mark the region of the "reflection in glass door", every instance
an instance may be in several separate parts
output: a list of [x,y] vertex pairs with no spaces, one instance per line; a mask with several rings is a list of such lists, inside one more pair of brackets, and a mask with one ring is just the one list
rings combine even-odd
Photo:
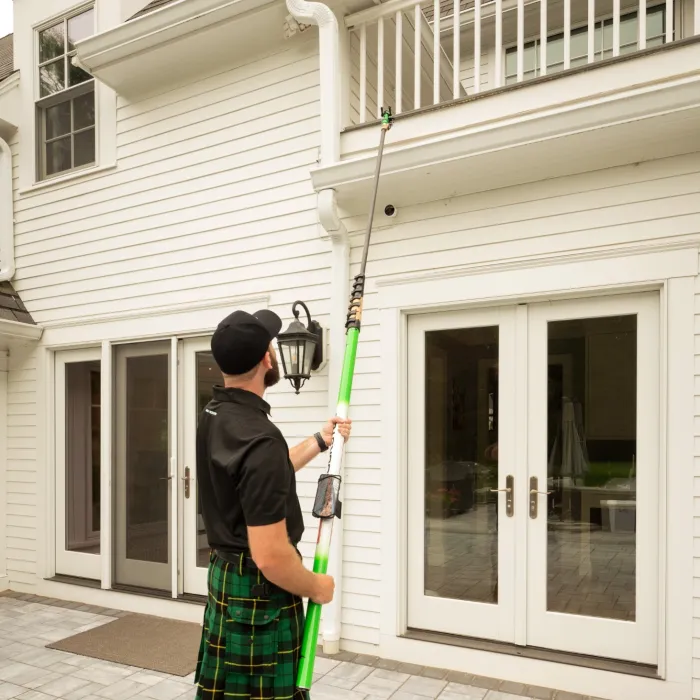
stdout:
[[657,295],[640,295],[530,307],[529,453],[530,501],[528,595],[528,644],[593,655],[649,663],[656,662],[658,476],[659,332]]
[[409,395],[409,626],[468,636],[514,641],[514,528],[513,429],[514,311],[511,307],[497,310],[415,317],[410,319]]
[[115,532],[115,584],[171,591],[170,520],[170,482],[172,478],[170,460],[170,344],[147,343],[116,348],[116,475]]
[[206,595],[206,577],[209,560],[209,551],[196,482],[196,429],[199,416],[211,398],[213,386],[222,384],[222,378],[210,351],[210,339],[201,339],[197,338],[184,341],[183,346],[184,368],[183,395],[183,423],[184,457],[182,481],[183,487],[182,494],[184,505],[184,593]]

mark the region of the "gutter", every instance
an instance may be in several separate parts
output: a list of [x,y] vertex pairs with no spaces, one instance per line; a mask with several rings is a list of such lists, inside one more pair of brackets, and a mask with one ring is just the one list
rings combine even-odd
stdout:
[[255,11],[272,4],[275,0],[230,0],[226,2],[219,0],[181,0],[172,4],[94,35],[76,43],[77,54],[73,59],[73,64],[92,74],[119,62],[178,39],[231,20],[243,14]]
[[12,175],[12,154],[9,146],[4,139],[0,137],[0,281],[9,281],[14,277],[15,271],[14,227]]
[[[337,164],[340,159],[340,128],[341,122],[339,25],[333,10],[325,4],[303,0],[286,0],[287,7],[294,20],[319,27],[321,141],[319,167],[323,168]],[[350,246],[347,231],[338,214],[335,189],[327,188],[318,192],[317,208],[322,238],[331,240],[331,270],[332,274],[331,297],[331,308],[328,404],[330,414],[335,415],[345,344],[345,327],[341,320],[347,316],[350,281]],[[333,601],[324,607],[322,615],[322,633],[324,654],[337,654],[340,650],[342,598],[343,520],[339,519],[334,525],[329,561],[329,574],[335,579],[335,593]]]

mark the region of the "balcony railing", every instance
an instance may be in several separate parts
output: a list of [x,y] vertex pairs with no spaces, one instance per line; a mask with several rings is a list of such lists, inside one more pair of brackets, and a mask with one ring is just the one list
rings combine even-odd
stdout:
[[661,45],[680,37],[683,0],[390,0],[346,17],[346,25],[351,33],[350,47],[351,87],[350,122],[357,125],[378,118],[380,107],[391,104],[396,113],[442,104],[456,99]]

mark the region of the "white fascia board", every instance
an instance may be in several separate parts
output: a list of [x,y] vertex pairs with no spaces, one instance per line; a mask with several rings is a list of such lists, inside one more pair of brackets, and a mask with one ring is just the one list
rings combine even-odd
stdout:
[[20,112],[20,73],[18,71],[0,82],[0,138],[8,138],[16,131],[19,126]]
[[94,35],[76,44],[77,54],[75,63],[93,75],[97,74],[101,68],[113,65],[122,60],[172,42],[180,38],[218,25],[251,11],[259,9],[271,4],[270,0],[233,0],[226,2],[219,0],[181,0],[154,12],[124,23],[114,28]]

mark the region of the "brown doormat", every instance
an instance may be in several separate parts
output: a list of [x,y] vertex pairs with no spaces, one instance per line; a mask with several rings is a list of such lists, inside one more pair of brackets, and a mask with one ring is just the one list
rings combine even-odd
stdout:
[[136,614],[129,614],[116,620],[52,644],[48,648],[121,664],[183,677],[195,671],[202,629],[198,624]]

